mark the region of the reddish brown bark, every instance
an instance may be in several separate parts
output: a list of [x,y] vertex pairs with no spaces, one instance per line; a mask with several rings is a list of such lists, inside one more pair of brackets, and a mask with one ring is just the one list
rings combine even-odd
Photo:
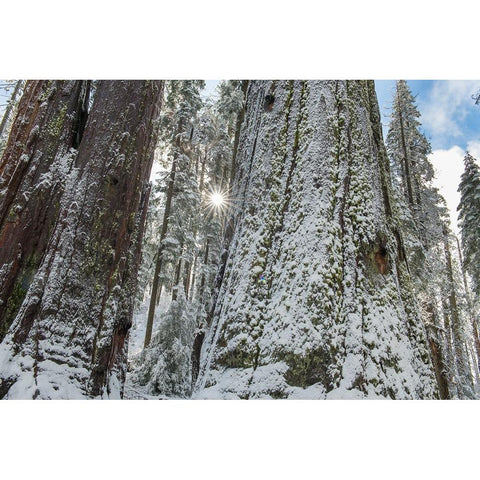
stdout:
[[445,342],[443,337],[444,333],[444,330],[440,323],[435,305],[432,301],[428,301],[425,306],[426,311],[428,315],[427,334],[432,361],[439,390],[439,395],[440,399],[450,399],[451,395],[449,389],[449,373],[446,361],[448,361],[449,353],[444,351]]
[[440,399],[449,399],[448,382],[445,373],[445,366],[444,366],[440,348],[438,343],[432,338],[429,338],[429,342],[432,355],[433,363],[434,368],[439,390]]
[[[52,361],[61,366],[62,375],[72,388],[72,396],[80,395],[93,397],[114,392],[121,395],[126,363],[126,340],[131,323],[136,282],[145,217],[147,190],[156,138],[158,116],[163,92],[163,81],[101,81],[97,87],[95,100],[79,149],[74,170],[70,176],[61,203],[59,218],[43,261],[6,340],[12,351],[12,356],[27,356],[33,358],[36,365],[32,379],[40,398],[51,398],[55,389],[49,369]],[[43,382],[36,382],[39,375],[44,375]]]
[[82,121],[85,117],[88,99],[89,81],[28,81],[22,96],[5,151],[0,162],[0,341],[2,340],[19,308],[33,276],[38,267],[51,235],[57,217],[60,198],[63,192],[65,175],[71,168],[74,155],[67,155],[69,151],[81,137]]

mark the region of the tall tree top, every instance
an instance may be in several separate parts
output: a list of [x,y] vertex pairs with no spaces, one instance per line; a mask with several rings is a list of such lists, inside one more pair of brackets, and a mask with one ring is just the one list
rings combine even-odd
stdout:
[[434,176],[434,168],[426,156],[431,153],[431,146],[424,134],[420,130],[421,124],[420,119],[421,115],[417,107],[415,98],[412,94],[410,88],[405,80],[399,80],[396,85],[396,91],[393,103],[393,110],[389,129],[387,137],[387,143],[389,152],[393,160],[398,159],[398,156],[409,156],[411,162],[416,166],[415,173],[420,174],[424,181],[428,181],[432,180]]
[[394,184],[401,200],[402,196],[409,208],[411,219],[408,223],[414,223],[416,234],[425,247],[442,239],[442,223],[446,221],[447,213],[445,201],[439,192],[432,184],[435,172],[433,166],[428,157],[431,152],[431,147],[426,137],[421,131],[420,113],[406,80],[399,80],[396,86],[396,91],[393,102],[393,109],[387,139],[387,148],[391,163]]

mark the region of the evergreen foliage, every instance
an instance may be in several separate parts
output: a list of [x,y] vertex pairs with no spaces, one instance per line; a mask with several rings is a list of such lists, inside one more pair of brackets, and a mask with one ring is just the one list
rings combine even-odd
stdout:
[[461,200],[458,207],[465,267],[471,276],[473,289],[478,298],[480,295],[480,169],[476,161],[468,151],[464,159],[465,170],[462,175],[459,187],[459,191],[461,195]]
[[129,382],[145,389],[147,393],[151,395],[182,398],[188,398],[191,393],[191,352],[193,340],[194,322],[194,313],[191,305],[187,302],[182,285],[178,289],[176,300],[172,301],[167,312],[162,316],[162,320],[157,331],[153,337],[150,345],[144,351],[140,360]]
[[465,334],[467,318],[466,304],[459,299],[463,296],[463,288],[458,272],[458,266],[452,252],[448,213],[445,200],[432,184],[434,169],[428,157],[432,148],[421,130],[420,114],[406,81],[402,80],[397,83],[387,141],[387,149],[391,164],[392,182],[396,199],[400,212],[401,230],[404,240],[412,287],[421,319],[425,325],[429,336],[431,357],[436,369],[437,382],[448,386],[449,393],[444,394],[451,397],[470,398],[474,395],[467,350],[469,337]]
[[[214,207],[210,200],[213,193],[218,192],[228,200],[235,120],[242,103],[243,95],[240,90],[240,82],[220,82],[218,101],[204,103],[200,95],[203,81],[172,81],[167,83],[166,107],[162,116],[159,148],[163,167],[167,169],[175,163],[175,179],[166,234],[161,242],[162,268],[159,277],[165,293],[170,292],[169,307],[165,313],[156,312],[152,342],[139,357],[133,360],[134,370],[129,380],[130,384],[147,390],[149,394],[185,396],[189,393],[192,385],[192,347],[195,336],[207,328],[207,313],[209,309],[210,296],[220,255],[226,205]],[[159,229],[165,214],[164,205],[170,178],[169,174],[161,176],[154,186],[154,197],[149,213],[140,278],[141,291],[138,298],[148,298],[149,285],[152,281],[152,268],[159,252]],[[183,353],[173,359],[174,343]],[[178,385],[174,388],[172,378],[177,378]],[[147,381],[153,373],[155,380]]]

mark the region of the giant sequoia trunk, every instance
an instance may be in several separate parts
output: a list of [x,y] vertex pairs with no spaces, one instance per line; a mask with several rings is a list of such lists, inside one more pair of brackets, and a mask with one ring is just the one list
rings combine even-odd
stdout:
[[58,220],[42,262],[7,336],[0,347],[0,396],[11,398],[69,398],[104,395],[116,396],[121,395],[125,372],[127,335],[131,322],[134,295],[149,178],[156,139],[156,122],[161,101],[163,84],[158,81],[104,81],[99,83],[95,99],[73,169],[69,176],[61,202]]
[[373,83],[365,81],[250,81],[236,164],[234,231],[210,329],[203,348],[196,396],[220,398],[352,398],[375,397],[400,398],[434,398],[438,395],[424,330],[419,321],[409,283],[391,191],[387,159],[382,137],[379,113]]
[[29,285],[41,261],[58,215],[59,203],[64,187],[65,179],[73,164],[74,157],[70,152],[81,137],[88,100],[89,82],[79,81],[29,81],[26,85],[5,151],[0,162],[0,341],[3,339],[22,302]]

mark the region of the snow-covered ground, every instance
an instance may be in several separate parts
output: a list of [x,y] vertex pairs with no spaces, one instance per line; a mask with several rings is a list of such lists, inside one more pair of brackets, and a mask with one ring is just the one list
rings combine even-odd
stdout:
[[[130,360],[142,352],[144,342],[150,298],[148,296],[134,313],[132,327],[130,331],[129,341],[128,356],[129,360]],[[162,320],[162,316],[168,309],[171,299],[171,295],[162,288],[159,304],[156,308],[153,327],[153,334],[155,333]]]

